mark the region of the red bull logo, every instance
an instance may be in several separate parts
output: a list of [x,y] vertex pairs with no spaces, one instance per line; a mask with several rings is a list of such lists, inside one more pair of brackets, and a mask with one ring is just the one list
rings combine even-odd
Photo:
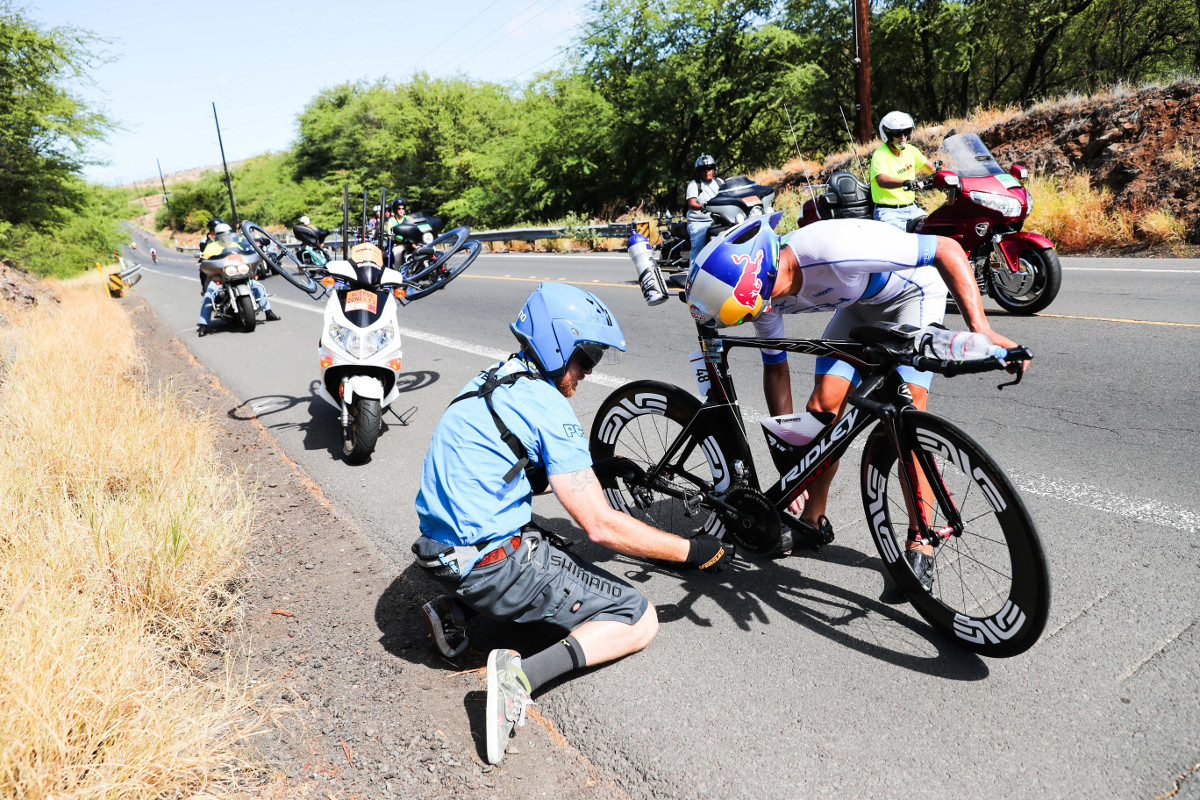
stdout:
[[733,290],[732,296],[739,303],[748,308],[754,308],[760,303],[763,284],[759,274],[765,251],[759,249],[754,256],[737,254],[732,255],[733,262],[741,267],[742,272]]

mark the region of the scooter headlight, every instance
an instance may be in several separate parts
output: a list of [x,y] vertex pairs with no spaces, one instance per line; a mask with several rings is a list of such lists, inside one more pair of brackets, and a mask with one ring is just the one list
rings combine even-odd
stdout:
[[368,358],[382,350],[394,340],[396,332],[394,327],[390,324],[382,328],[364,332],[342,326],[333,321],[328,332],[331,340],[335,342],[354,357],[362,359]]
[[969,193],[972,202],[995,211],[1006,217],[1019,217],[1021,212],[1021,203],[1015,198],[1009,195],[1001,195],[988,192],[973,191]]

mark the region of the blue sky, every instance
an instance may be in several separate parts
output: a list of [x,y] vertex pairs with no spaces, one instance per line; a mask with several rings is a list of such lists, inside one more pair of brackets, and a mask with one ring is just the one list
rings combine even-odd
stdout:
[[88,155],[111,163],[86,169],[88,179],[110,185],[157,176],[157,157],[164,173],[221,163],[211,104],[216,103],[227,158],[231,161],[287,148],[295,137],[295,117],[319,90],[352,80],[388,78],[399,83],[421,70],[435,76],[463,75],[479,80],[522,82],[561,63],[563,49],[573,41],[586,10],[584,0],[366,0],[270,2],[263,0],[207,0],[203,3],[75,0],[25,0],[24,13],[42,26],[68,26],[88,30],[109,41],[102,49],[114,60],[92,72],[93,84],[72,87],[124,128],[109,135],[107,144],[94,146]]

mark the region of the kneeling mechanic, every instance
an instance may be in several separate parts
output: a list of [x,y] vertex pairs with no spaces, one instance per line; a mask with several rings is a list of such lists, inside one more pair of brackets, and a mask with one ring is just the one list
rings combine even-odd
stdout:
[[656,609],[630,584],[560,548],[561,540],[532,524],[532,494],[550,489],[592,542],[628,555],[677,563],[682,568],[719,572],[733,557],[732,549],[706,533],[687,540],[661,531],[609,507],[593,470],[584,429],[567,401],[609,348],[626,349],[622,331],[607,306],[593,294],[568,284],[544,282],[531,294],[511,328],[522,350],[476,376],[453,401],[436,426],[424,464],[416,505],[422,535],[412,547],[420,565],[451,592],[425,604],[424,612],[436,645],[449,658],[467,649],[465,621],[476,612],[510,622],[548,622],[561,628],[566,637],[545,650],[525,657],[505,648],[491,651],[487,662],[487,761],[499,764],[515,725],[523,725],[531,694],[552,679],[581,668],[607,662],[645,648],[658,632]]

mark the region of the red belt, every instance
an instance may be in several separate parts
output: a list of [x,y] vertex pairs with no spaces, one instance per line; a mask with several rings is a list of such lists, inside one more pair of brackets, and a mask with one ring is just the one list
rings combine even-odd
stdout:
[[[504,546],[502,545],[484,556],[476,563],[476,567],[486,566],[497,562],[505,558],[508,554]],[[513,552],[519,548],[521,541],[521,535],[514,535],[509,543]]]

